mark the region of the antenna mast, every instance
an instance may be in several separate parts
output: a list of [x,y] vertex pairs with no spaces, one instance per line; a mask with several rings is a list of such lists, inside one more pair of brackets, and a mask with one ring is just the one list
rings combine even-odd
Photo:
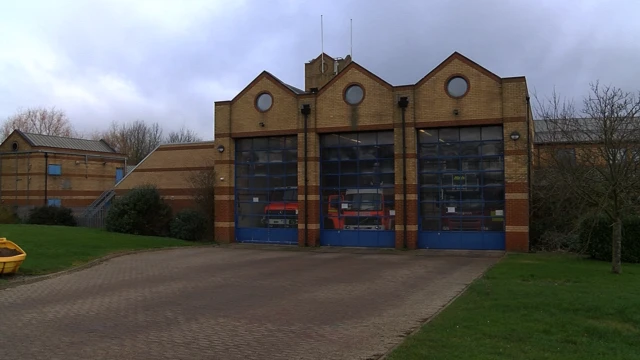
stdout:
[[353,62],[353,24],[352,19],[350,19],[350,55]]
[[324,73],[324,59],[323,40],[323,15],[321,15],[321,59],[322,57],[321,64],[321,72]]

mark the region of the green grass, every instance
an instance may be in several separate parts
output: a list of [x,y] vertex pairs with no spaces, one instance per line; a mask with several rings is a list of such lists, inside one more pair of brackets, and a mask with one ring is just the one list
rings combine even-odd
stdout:
[[568,255],[534,254],[512,254],[487,272],[486,276],[473,283],[466,292],[416,334],[410,337],[391,354],[389,359],[562,359],[638,359],[640,355],[640,265],[625,264],[621,275],[611,275],[609,263],[582,259]]
[[36,275],[49,273],[80,265],[92,260],[112,253],[121,251],[179,246],[197,245],[196,243],[168,238],[140,236],[112,233],[96,229],[72,227],[29,225],[4,225],[0,226],[0,237],[4,237],[20,246],[28,255],[17,274]]

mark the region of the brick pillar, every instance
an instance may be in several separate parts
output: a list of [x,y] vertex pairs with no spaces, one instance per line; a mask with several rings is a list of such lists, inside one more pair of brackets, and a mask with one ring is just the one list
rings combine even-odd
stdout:
[[230,243],[235,241],[235,216],[234,191],[233,187],[227,186],[216,186],[215,191],[214,208],[215,206],[214,235],[214,239],[212,240],[222,243]]
[[307,193],[307,208],[309,213],[307,220],[307,242],[306,246],[312,247],[319,246],[321,217],[320,214],[320,202],[319,171],[320,167],[319,158],[319,138],[314,129],[310,128],[308,135],[307,174],[307,181],[305,184],[304,161],[304,133],[298,133],[298,235],[298,246],[305,246],[305,193]]
[[417,248],[418,214],[417,175],[416,144],[416,136],[415,129],[411,123],[407,122],[407,127],[405,131],[406,141],[406,217],[407,224],[405,228],[404,204],[405,198],[403,194],[405,187],[403,184],[404,168],[402,141],[402,127],[396,127],[394,132],[395,162],[395,180],[396,238],[395,245],[396,249],[415,249]]
[[[307,203],[309,214],[307,228],[307,242],[306,246],[314,247],[315,246],[319,246],[320,226],[320,202],[318,193],[319,191],[319,186],[309,186],[308,191],[308,205]],[[298,242],[299,246],[305,246],[305,210],[304,195],[305,187],[299,187],[298,202],[299,206],[298,221]]]

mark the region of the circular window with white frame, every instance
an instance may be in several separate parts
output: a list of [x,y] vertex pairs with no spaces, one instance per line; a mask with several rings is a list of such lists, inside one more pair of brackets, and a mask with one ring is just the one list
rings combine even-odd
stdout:
[[363,99],[365,94],[364,92],[364,88],[358,84],[353,84],[348,86],[345,90],[344,95],[344,100],[350,105],[357,105],[361,103]]
[[273,98],[270,93],[264,92],[262,93],[261,93],[257,96],[255,105],[259,112],[265,112],[267,111],[272,107],[273,103]]
[[452,77],[447,81],[446,86],[446,90],[448,95],[454,98],[460,98],[467,94],[469,89],[469,85],[468,80],[461,76],[457,75]]

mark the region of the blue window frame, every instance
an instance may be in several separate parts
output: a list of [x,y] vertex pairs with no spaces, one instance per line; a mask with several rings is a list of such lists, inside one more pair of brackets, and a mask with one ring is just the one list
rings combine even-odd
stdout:
[[124,172],[123,168],[116,168],[116,185],[124,176]]
[[236,228],[236,237],[238,241],[256,242],[297,243],[298,206],[297,185],[298,181],[297,140],[297,135],[290,136],[264,137],[241,139],[236,140],[235,186]]
[[321,135],[321,213],[322,245],[367,246],[392,247],[395,241],[394,229],[395,225],[395,189],[394,136],[393,131],[342,133]]
[[61,174],[61,165],[59,164],[49,164],[48,167],[48,174],[54,176],[60,176]]
[[[504,144],[502,126],[423,129],[418,130],[419,194],[420,231],[438,232],[438,236],[448,233],[461,232],[469,236],[456,238],[450,237],[450,248],[476,248],[500,247],[499,242],[503,240],[503,235],[493,238],[482,235],[475,240],[470,234],[474,232],[482,234],[501,233],[505,230],[505,211]],[[486,245],[473,246],[472,242],[477,241]]]
[[61,205],[61,199],[55,198],[51,198],[47,199],[47,205],[50,206],[60,207]]

